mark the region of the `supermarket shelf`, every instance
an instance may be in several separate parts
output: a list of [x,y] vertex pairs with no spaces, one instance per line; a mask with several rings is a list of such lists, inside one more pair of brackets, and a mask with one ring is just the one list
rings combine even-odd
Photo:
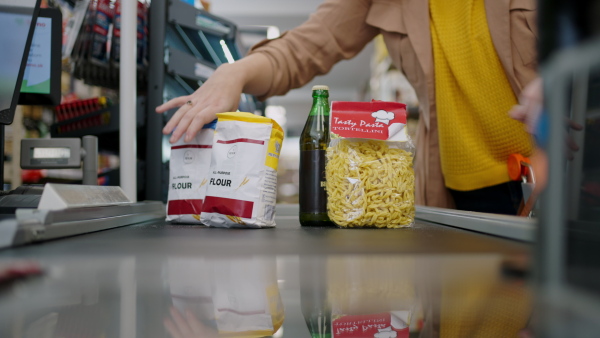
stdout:
[[173,48],[168,48],[167,51],[168,60],[167,67],[167,71],[170,73],[176,74],[182,77],[204,82],[213,74],[216,68],[215,64],[199,59],[189,54]]
[[[87,135],[100,135],[119,131],[119,105],[114,105],[88,114],[55,123],[51,127],[51,137],[81,137]],[[136,124],[138,128],[144,126],[145,120],[145,100],[139,97],[136,115]]]
[[233,39],[236,35],[236,26],[235,24],[220,17],[215,16],[203,10],[198,9],[181,1],[173,1],[169,3],[168,14],[168,22],[171,23],[180,25],[195,30],[200,30],[213,35],[226,39]]
[[[154,108],[173,98],[191,94],[209,78],[217,67],[225,63],[231,63],[241,58],[238,27],[231,21],[211,14],[180,1],[154,0],[150,5],[149,27],[153,41],[164,41],[164,44],[149,44],[148,97],[145,146],[147,175],[145,198],[166,201],[168,186],[168,155],[162,152],[166,136],[159,137],[166,122],[176,109],[171,110],[161,115],[154,113]],[[243,93],[238,110],[264,113],[264,105],[252,96]]]

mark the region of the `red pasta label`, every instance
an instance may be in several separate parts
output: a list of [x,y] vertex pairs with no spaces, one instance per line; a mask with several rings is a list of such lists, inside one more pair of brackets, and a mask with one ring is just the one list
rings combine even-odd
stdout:
[[374,101],[368,102],[352,102],[338,101],[332,102],[331,112],[330,131],[333,137],[377,139],[378,140],[403,141],[406,137],[406,105],[401,103],[394,102]]
[[409,327],[405,320],[396,315],[396,311],[366,315],[353,315],[343,316],[332,321],[332,333],[334,338],[361,338],[365,337],[386,338],[409,338]]

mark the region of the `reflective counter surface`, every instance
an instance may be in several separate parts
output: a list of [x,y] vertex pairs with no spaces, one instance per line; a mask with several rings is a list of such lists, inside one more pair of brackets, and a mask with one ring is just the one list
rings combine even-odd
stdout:
[[21,261],[37,261],[43,266],[43,274],[0,284],[0,337],[263,337],[366,337],[387,338],[416,337],[510,337],[527,327],[532,307],[532,297],[520,265],[529,256],[529,246],[521,243],[425,222],[417,222],[413,228],[393,230],[339,229],[302,229],[294,217],[278,217],[277,229],[247,230],[210,229],[194,226],[179,226],[153,222],[109,230],[40,244],[0,251],[0,266]]

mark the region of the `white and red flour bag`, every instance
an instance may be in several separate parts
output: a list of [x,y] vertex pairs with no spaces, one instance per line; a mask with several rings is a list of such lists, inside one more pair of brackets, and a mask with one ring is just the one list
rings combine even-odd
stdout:
[[234,227],[249,228],[272,227],[276,225],[274,221],[277,186],[277,172],[279,156],[283,139],[283,130],[275,121],[269,118],[246,113],[220,113],[214,136],[206,196],[202,207],[201,220],[203,224],[218,227]]
[[210,164],[212,144],[216,120],[211,123],[204,126],[190,142],[184,142],[183,137],[171,147],[167,212],[166,220],[178,223],[191,224],[201,224],[200,219],[200,215],[208,181],[208,175]]

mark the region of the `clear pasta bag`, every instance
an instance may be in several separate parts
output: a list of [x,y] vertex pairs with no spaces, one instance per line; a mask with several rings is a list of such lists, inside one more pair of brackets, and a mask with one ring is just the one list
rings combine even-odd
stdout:
[[365,102],[337,102],[332,102],[330,128],[331,140],[327,150],[326,183],[328,198],[328,214],[331,220],[341,227],[364,227],[393,228],[410,227],[414,222],[415,211],[414,198],[415,181],[413,166],[414,146],[406,131],[406,106],[401,103],[377,101]]

